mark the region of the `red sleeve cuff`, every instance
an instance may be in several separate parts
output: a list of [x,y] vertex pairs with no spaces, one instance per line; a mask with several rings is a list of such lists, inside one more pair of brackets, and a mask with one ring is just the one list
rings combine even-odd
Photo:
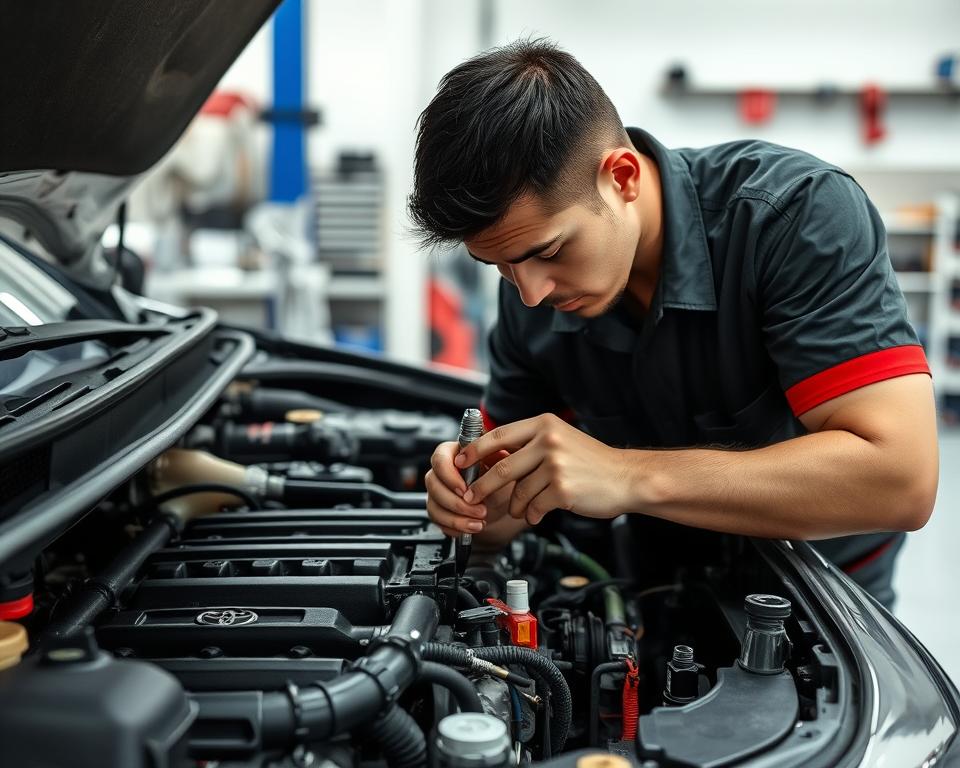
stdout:
[[[495,429],[499,425],[490,416],[486,408],[485,404],[481,402],[479,406],[483,422],[485,432],[489,432]],[[558,415],[567,422],[572,424],[576,419],[575,412],[571,409],[563,409]]]
[[482,418],[485,432],[489,432],[495,429],[498,425],[492,419],[489,414],[484,403],[481,402],[479,408]]
[[785,393],[794,415],[799,416],[824,402],[869,384],[909,374],[922,373],[931,374],[922,346],[918,345],[905,345],[872,352],[841,363],[811,376],[790,387]]

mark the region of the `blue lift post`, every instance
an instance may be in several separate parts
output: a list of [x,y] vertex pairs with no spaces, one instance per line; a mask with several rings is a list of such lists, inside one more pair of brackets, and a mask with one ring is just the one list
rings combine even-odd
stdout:
[[305,151],[307,123],[301,118],[304,112],[304,42],[303,31],[304,13],[303,0],[284,0],[273,17],[273,109],[278,117],[273,123],[273,147],[270,177],[269,199],[273,202],[293,203],[307,192],[307,173]]

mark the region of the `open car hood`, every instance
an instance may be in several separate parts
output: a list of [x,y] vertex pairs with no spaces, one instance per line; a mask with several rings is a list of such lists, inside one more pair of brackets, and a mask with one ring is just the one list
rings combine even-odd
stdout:
[[75,270],[92,257],[101,236],[137,176],[152,167],[175,143],[229,66],[280,2],[276,0],[110,0],[95,3],[17,2],[5,0],[1,6],[6,33],[0,52],[0,102],[4,116],[0,124],[0,218],[12,220],[39,240],[50,254]]

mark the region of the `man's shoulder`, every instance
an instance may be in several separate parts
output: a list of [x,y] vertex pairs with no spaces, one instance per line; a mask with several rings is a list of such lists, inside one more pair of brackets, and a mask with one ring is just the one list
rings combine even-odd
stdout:
[[706,205],[726,205],[740,198],[766,199],[772,204],[789,200],[803,180],[820,175],[847,175],[842,169],[805,151],[760,140],[740,140],[699,148],[683,148],[675,150],[686,162],[702,203]]

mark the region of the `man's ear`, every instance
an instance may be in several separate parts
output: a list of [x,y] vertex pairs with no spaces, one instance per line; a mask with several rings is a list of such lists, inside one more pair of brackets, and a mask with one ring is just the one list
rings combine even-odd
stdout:
[[605,177],[611,178],[616,192],[626,202],[632,202],[639,196],[641,165],[637,153],[629,148],[621,147],[608,152],[602,161],[600,170],[601,184]]

